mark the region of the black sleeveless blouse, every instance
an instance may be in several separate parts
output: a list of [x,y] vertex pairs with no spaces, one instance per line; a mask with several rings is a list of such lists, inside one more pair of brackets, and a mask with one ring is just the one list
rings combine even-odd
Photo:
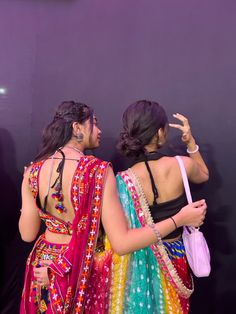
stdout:
[[[159,159],[165,155],[154,153],[156,154],[153,154],[145,155],[143,159],[137,161],[144,161],[148,172],[150,177],[152,189],[154,196],[154,200],[152,205],[149,205],[150,211],[154,222],[156,223],[171,217],[172,216],[178,213],[182,208],[188,204],[187,199],[185,193],[174,199],[166,202],[161,203],[157,203],[156,199],[158,198],[158,193],[152,173],[148,163],[148,160],[155,160]],[[175,238],[181,235],[183,231],[183,227],[179,227],[171,233],[166,236],[166,237],[162,240]]]

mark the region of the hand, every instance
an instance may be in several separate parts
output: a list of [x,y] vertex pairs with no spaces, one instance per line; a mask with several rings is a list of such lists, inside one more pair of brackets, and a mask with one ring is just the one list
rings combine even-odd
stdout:
[[38,267],[34,267],[33,272],[34,270],[34,275],[37,280],[38,284],[42,286],[48,286],[50,282],[49,283],[48,270],[49,266],[51,263],[51,261],[47,260],[42,260],[41,262],[40,260],[40,265]]
[[203,199],[189,204],[181,209],[180,212],[175,215],[174,218],[178,226],[190,226],[197,227],[201,226],[204,222],[207,206],[205,200]]
[[182,124],[174,124],[170,123],[169,126],[180,130],[182,133],[182,140],[187,146],[190,142],[194,142],[194,146],[195,145],[195,141],[192,135],[190,126],[187,118],[184,116],[178,113],[174,114],[173,113],[173,117],[179,120]]

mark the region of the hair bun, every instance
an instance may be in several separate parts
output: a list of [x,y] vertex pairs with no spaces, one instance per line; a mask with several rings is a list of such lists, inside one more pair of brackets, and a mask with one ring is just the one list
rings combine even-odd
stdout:
[[118,145],[118,149],[119,149],[121,153],[128,157],[136,157],[143,153],[143,145],[140,139],[130,136],[128,132],[122,132],[120,135],[120,139]]

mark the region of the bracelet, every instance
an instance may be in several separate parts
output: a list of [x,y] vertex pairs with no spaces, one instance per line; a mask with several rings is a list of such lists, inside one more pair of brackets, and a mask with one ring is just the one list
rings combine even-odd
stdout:
[[175,229],[178,229],[178,227],[173,217],[169,217],[173,222],[175,226]]
[[161,236],[159,231],[156,227],[154,223],[153,223],[150,225],[149,226],[152,230],[156,237],[157,241],[155,242],[160,243],[161,241]]
[[199,147],[196,143],[196,148],[195,149],[191,151],[187,148],[187,152],[188,154],[192,154],[198,152],[199,151]]

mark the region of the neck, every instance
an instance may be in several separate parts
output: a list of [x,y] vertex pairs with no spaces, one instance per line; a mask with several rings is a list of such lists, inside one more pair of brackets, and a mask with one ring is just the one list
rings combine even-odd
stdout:
[[148,153],[157,152],[158,150],[157,145],[150,145],[152,144],[148,145],[144,147],[146,152]]
[[70,141],[63,147],[66,148],[76,151],[81,154],[84,155],[84,150],[85,150],[83,146],[84,145],[82,145],[77,142],[73,141]]

